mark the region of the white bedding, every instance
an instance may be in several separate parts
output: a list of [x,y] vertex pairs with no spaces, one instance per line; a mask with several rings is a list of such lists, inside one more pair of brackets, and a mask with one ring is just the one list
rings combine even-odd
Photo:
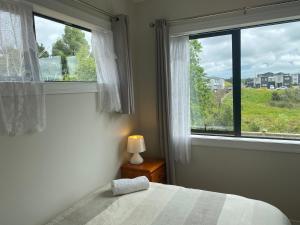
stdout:
[[[78,207],[74,207],[73,210],[68,210],[68,213],[59,217],[61,219],[49,224],[62,225],[290,225],[288,218],[278,209],[271,205],[264,202],[250,199],[239,196],[205,191],[155,183],[151,183],[150,189],[117,197],[110,197],[107,188],[105,190],[106,196],[104,199],[100,198],[102,191],[98,191],[94,197],[98,197],[98,203],[86,201]],[[105,207],[98,205],[106,204]]]

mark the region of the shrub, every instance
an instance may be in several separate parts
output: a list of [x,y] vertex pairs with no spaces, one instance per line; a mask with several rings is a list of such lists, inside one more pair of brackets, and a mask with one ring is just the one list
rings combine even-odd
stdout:
[[223,126],[229,126],[229,127],[233,125],[233,117],[232,106],[231,106],[227,104],[223,104],[220,108],[218,112],[215,116],[214,119],[216,123],[217,124]]
[[299,103],[300,105],[300,89],[298,88],[289,88],[282,92],[276,91],[272,92],[271,101],[269,102],[271,106],[275,107],[286,108],[291,108],[296,107]]
[[272,101],[280,101],[280,94],[276,91],[274,92],[272,92]]

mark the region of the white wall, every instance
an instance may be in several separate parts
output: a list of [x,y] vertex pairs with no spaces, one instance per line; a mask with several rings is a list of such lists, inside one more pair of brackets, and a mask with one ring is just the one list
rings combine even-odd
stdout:
[[[107,183],[117,176],[119,167],[124,159],[124,149],[127,135],[133,131],[135,126],[135,118],[124,115],[114,114],[101,114],[96,112],[96,99],[94,93],[82,93],[78,94],[46,95],[47,127],[44,132],[32,135],[16,137],[0,137],[0,225],[39,225],[44,224],[49,220],[81,198],[98,187]],[[126,5],[123,0],[110,3],[103,0],[104,7],[117,13],[121,12],[130,13],[130,5]],[[50,1],[42,1],[46,3]]]
[[38,225],[42,224],[79,199],[96,188],[107,183],[116,176],[121,162],[122,162],[125,139],[132,129],[132,123],[128,116],[97,114],[95,106],[95,94],[69,94],[65,95],[48,95],[46,99],[47,109],[47,127],[44,132],[28,136],[14,137],[0,137],[0,200],[0,225]]
[[299,174],[300,168],[300,154],[264,151],[247,150],[245,149],[241,150],[233,148],[227,148],[200,146],[194,146],[192,149],[192,162],[188,165],[177,165],[176,171],[178,184],[189,187],[197,188],[225,193],[237,194],[251,198],[265,201],[274,205],[280,209],[289,216],[289,218],[299,220],[300,198],[299,190],[300,190]]
[[[281,208],[290,218],[300,220],[300,182],[299,178],[300,172],[300,155],[291,153],[262,152],[250,150],[248,151],[236,149],[232,150],[227,148],[194,146],[192,154],[192,164],[177,167],[177,174],[178,184],[198,188],[230,193],[239,194],[253,198],[267,201]],[[247,1],[237,0],[220,1],[218,0],[203,1],[195,0],[187,0],[183,1],[179,0],[147,0],[136,5],[135,10],[136,23],[135,36],[135,70],[138,95],[139,127],[141,133],[145,135],[145,140],[149,150],[144,153],[150,156],[161,156],[158,143],[158,127],[156,113],[156,94],[154,32],[153,28],[149,28],[149,23],[159,18],[173,19],[211,13],[220,11],[271,2],[276,2],[273,0],[251,0]]]

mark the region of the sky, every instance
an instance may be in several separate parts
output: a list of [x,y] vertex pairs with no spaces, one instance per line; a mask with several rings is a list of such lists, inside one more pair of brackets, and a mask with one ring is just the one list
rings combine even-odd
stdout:
[[[243,29],[241,32],[241,48],[242,78],[254,77],[257,74],[268,72],[300,73],[300,22],[292,22],[290,23],[286,23],[253,28]],[[209,76],[216,76],[226,78],[230,78],[232,75],[232,57],[231,34],[222,36],[199,39],[202,45],[202,52],[200,55],[200,63],[204,68],[205,73]]]
[[[51,54],[52,50],[52,46],[55,41],[60,38],[61,38],[64,32],[64,29],[65,25],[57,22],[52,21],[36,16],[35,17],[35,26],[37,42],[40,44],[42,43],[48,52]],[[91,43],[91,33],[86,31],[83,31],[87,40],[90,45]]]

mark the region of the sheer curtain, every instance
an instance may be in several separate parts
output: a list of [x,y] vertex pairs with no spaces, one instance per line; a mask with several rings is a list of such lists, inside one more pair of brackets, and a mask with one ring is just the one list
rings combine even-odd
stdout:
[[116,59],[113,42],[113,36],[111,31],[101,30],[92,30],[92,50],[95,58],[96,64],[97,77],[98,87],[98,110],[102,112],[121,112],[120,91],[120,87],[117,68]]
[[45,115],[45,102],[43,90],[43,85],[40,79],[39,67],[37,55],[37,46],[33,29],[32,8],[30,5],[17,1],[12,0],[8,1],[2,0],[0,3],[0,135],[20,135],[29,133],[42,131],[45,127],[46,122]]
[[191,156],[191,137],[190,114],[190,74],[189,69],[190,65],[189,61],[190,57],[189,48],[189,38],[186,36],[182,36],[178,37],[170,37],[170,60],[171,82],[171,125],[172,123],[171,138],[172,148],[174,152],[175,160],[182,163],[189,163]]

